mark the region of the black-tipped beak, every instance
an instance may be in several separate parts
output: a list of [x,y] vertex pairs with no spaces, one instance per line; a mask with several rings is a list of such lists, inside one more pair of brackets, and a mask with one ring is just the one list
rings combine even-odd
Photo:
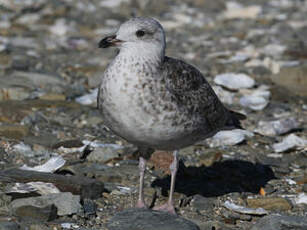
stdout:
[[116,39],[116,35],[110,35],[112,36],[108,36],[104,38],[99,42],[98,47],[101,48],[107,48],[111,46],[116,46],[121,43],[122,43],[122,41],[118,39]]

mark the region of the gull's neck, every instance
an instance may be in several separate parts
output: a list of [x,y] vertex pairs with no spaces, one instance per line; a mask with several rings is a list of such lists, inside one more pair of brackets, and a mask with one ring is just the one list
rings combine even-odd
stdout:
[[140,61],[145,64],[147,63],[151,65],[156,65],[158,66],[163,62],[165,53],[164,52],[164,46],[160,46],[159,44],[155,44],[141,43],[136,44],[132,43],[127,43],[129,44],[123,44],[118,55],[118,57],[122,58],[126,58],[129,63],[140,62]]

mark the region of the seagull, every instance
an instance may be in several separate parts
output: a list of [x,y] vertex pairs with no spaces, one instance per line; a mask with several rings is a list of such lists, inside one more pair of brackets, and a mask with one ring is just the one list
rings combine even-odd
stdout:
[[[149,148],[159,150],[173,151],[173,160],[170,165],[171,179],[169,198],[165,204],[159,207],[154,207],[154,210],[161,210],[176,214],[173,202],[173,196],[175,185],[175,180],[179,162],[178,155],[180,149],[212,136],[221,130],[241,128],[240,121],[244,115],[229,110],[224,106],[199,70],[193,66],[181,60],[165,56],[166,41],[164,29],[157,20],[147,17],[135,17],[121,24],[116,33],[102,39],[99,43],[99,48],[117,47],[119,52],[106,69],[102,77],[98,93],[97,104],[107,127],[119,136],[142,149]],[[146,162],[145,156],[140,156],[139,161],[140,178],[139,195],[136,206],[140,208],[147,208],[144,199],[143,191]]]

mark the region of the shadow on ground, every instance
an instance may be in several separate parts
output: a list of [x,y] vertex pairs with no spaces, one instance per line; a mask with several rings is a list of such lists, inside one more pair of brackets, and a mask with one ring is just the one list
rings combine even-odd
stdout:
[[[276,178],[272,170],[269,166],[258,163],[254,164],[247,161],[237,160],[229,160],[221,162],[215,162],[212,166],[208,167],[203,166],[199,167],[185,167],[181,161],[176,181],[175,191],[190,196],[197,194],[207,197],[214,197],[235,192],[245,192],[258,193],[261,187],[264,187],[269,180]],[[169,190],[170,180],[170,176],[166,176],[166,177],[153,181],[152,186],[155,187],[162,187],[162,194],[167,196]]]

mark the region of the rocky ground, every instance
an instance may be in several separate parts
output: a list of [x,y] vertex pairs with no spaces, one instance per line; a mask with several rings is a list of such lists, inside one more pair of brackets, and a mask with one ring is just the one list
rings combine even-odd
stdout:
[[[203,230],[234,229],[272,230],[283,229],[307,229],[307,71],[307,1],[301,0],[213,1],[189,0],[185,1],[101,0],[82,1],[72,0],[0,0],[0,205],[0,229],[78,229],[83,230],[114,229],[199,229]],[[175,190],[175,204],[178,216],[146,210],[133,209],[137,197],[138,181],[138,164],[135,147],[110,132],[96,108],[96,89],[106,66],[116,54],[115,49],[101,50],[96,47],[101,38],[115,31],[122,22],[135,15],[140,16],[152,16],[158,19],[165,28],[167,37],[167,55],[183,59],[199,68],[227,107],[248,115],[243,122],[244,131],[222,132],[212,138],[180,151],[181,162]],[[169,182],[168,166],[172,159],[171,153],[156,151],[148,163],[148,172],[145,178],[145,196],[148,205],[160,204],[167,199]]]

